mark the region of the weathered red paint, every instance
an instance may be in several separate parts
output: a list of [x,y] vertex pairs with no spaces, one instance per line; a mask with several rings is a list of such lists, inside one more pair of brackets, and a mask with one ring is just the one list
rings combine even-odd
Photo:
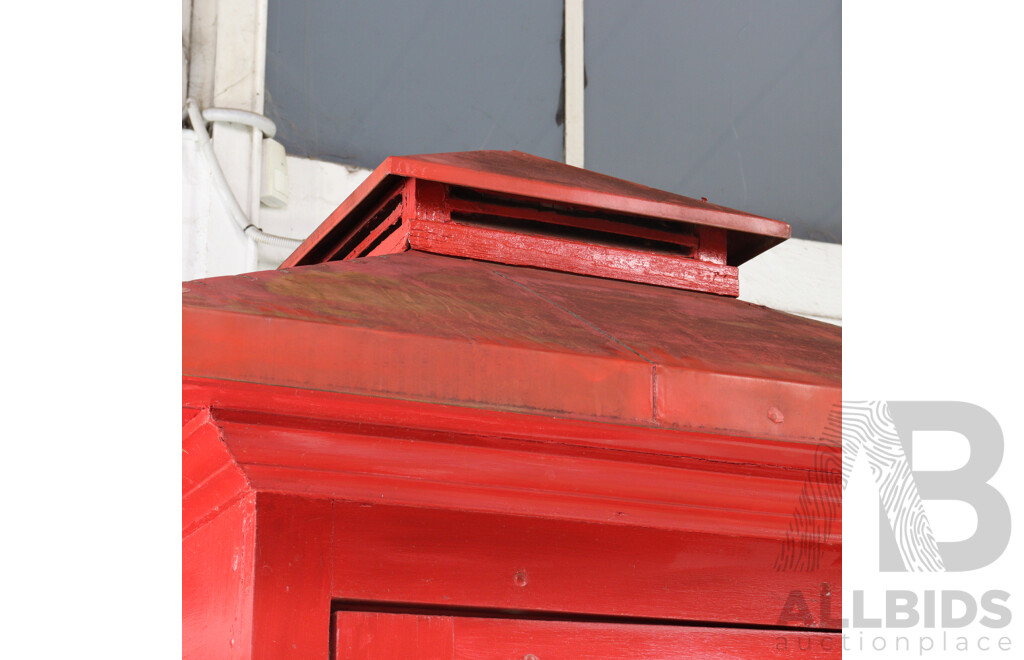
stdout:
[[[567,417],[721,432],[732,435],[816,441],[837,391],[839,328],[728,299],[685,291],[406,252],[398,255],[192,282],[184,298],[184,372],[188,375],[509,410],[549,413]],[[772,405],[784,411],[786,423],[775,424],[767,414]]]
[[[633,238],[677,245],[699,269],[733,267],[735,237],[749,252],[782,237],[774,226],[732,211],[701,225],[717,208],[572,169],[579,187],[560,165],[522,177],[523,157],[491,154],[391,159],[345,207],[361,221],[335,215],[290,259],[326,262],[271,272],[190,282],[183,297],[183,629],[185,657],[266,658],[393,657],[653,657],[718,654],[731,657],[831,657],[840,653],[836,623],[841,585],[840,450],[824,433],[840,394],[841,334],[836,328],[712,294],[639,283],[637,273],[654,281],[659,254],[643,252],[601,271],[590,258],[625,248],[583,243],[547,263],[532,250],[553,237],[500,238],[501,229],[478,226],[457,238],[458,258],[420,243],[423,227],[459,231],[449,213],[488,209],[451,185],[580,205],[617,213],[686,213],[694,234],[632,224],[611,228]],[[582,216],[524,206],[508,211],[575,228]],[[810,609],[811,620],[779,622],[786,599],[798,589]],[[600,215],[595,225],[608,229],[619,216]]]
[[738,272],[734,267],[648,253],[643,251],[596,245],[581,247],[577,241],[519,234],[514,232],[463,226],[449,222],[414,221],[410,226],[408,239],[411,250],[542,269],[563,270],[575,273],[713,293],[735,297],[739,295]]

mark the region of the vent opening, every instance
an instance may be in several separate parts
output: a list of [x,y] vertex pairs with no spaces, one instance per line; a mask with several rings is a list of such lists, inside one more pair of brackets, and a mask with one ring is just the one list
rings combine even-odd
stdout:
[[356,226],[344,237],[340,237],[334,250],[324,258],[324,261],[335,261],[367,256],[401,226],[403,197],[399,191],[379,202],[369,213],[366,220]]
[[638,237],[609,232],[596,231],[591,229],[505,216],[467,213],[452,211],[451,220],[462,224],[486,227],[526,234],[571,240],[576,242],[614,247],[622,247],[656,253],[687,257],[691,257],[694,250],[693,246],[679,244],[675,242],[661,242]]
[[446,202],[452,221],[498,229],[509,230],[594,244],[634,249],[676,256],[693,257],[699,243],[695,226],[682,223],[651,218],[639,218],[591,209],[575,208],[560,204],[511,196],[489,194],[454,186],[449,188]]
[[281,266],[289,267],[414,251],[677,288],[735,297],[739,294],[737,266],[790,236],[787,224],[517,152],[482,151],[387,158]]

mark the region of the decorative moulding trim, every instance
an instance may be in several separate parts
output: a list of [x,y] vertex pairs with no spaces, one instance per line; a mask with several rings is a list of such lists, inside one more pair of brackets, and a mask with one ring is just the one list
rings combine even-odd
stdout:
[[[830,493],[840,474],[816,468],[836,465],[838,461],[822,461],[820,454],[839,449],[780,447],[779,457],[800,465],[784,467],[770,460],[775,443],[622,426],[574,423],[537,416],[471,411],[461,414],[451,406],[436,406],[368,397],[332,396],[296,390],[289,396],[305,405],[280,406],[286,389],[191,381],[186,384],[186,401],[209,397],[213,417],[226,447],[254,490],[350,501],[516,514],[690,531],[781,539],[788,535],[793,517],[809,488]],[[840,543],[839,524],[831,518],[839,508],[837,501],[807,514],[821,543]],[[603,429],[589,440],[586,431]],[[491,420],[481,428],[472,422]],[[278,390],[262,397],[260,390]]]

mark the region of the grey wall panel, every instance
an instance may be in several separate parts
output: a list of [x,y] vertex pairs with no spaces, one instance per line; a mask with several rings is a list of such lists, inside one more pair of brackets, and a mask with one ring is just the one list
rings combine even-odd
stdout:
[[[797,237],[841,243],[841,16],[839,0],[586,0],[586,160],[587,168],[790,222]],[[560,161],[562,156],[562,128],[556,123],[561,87],[562,0],[379,0],[371,1],[271,0],[269,9],[266,112],[279,124],[279,138],[291,153],[373,168],[388,155],[480,149],[517,149]]]
[[841,243],[841,16],[839,0],[726,0],[702,1],[631,0],[586,0],[586,167],[653,186],[790,222],[797,237]]
[[383,0],[363,1],[271,0],[269,6],[265,112],[279,125],[279,139],[290,153],[373,168],[389,155],[484,149],[516,149],[551,159],[562,159],[562,130],[555,122],[561,86],[560,43],[563,4],[557,0],[504,1],[500,0]]

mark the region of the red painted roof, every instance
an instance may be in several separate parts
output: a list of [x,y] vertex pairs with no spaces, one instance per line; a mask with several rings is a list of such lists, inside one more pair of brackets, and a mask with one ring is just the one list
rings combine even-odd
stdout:
[[338,207],[284,263],[283,268],[303,263],[303,257],[362,205],[370,203],[399,178],[413,178],[497,193],[526,197],[663,220],[676,221],[722,228],[729,231],[730,265],[738,265],[790,237],[790,227],[787,223],[735,210],[516,151],[475,151],[389,157]]
[[183,301],[183,369],[184,375],[510,411],[529,412],[623,424],[702,431],[815,443],[831,407],[841,396],[841,329],[736,300],[674,289],[411,252],[400,254],[188,282]]

